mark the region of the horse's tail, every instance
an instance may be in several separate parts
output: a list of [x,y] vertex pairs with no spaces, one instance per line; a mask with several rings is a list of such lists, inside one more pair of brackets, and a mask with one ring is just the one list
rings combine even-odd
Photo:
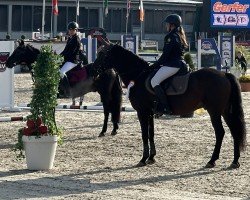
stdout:
[[118,75],[116,73],[116,77],[112,88],[111,94],[112,92],[112,104],[111,108],[112,118],[112,122],[119,123],[120,121],[120,116],[122,104],[122,88],[120,79]]
[[227,114],[228,121],[228,125],[231,131],[231,133],[234,139],[239,145],[240,150],[245,150],[246,144],[246,124],[245,122],[243,108],[242,104],[241,91],[240,86],[235,76],[231,74],[227,73],[226,72],[226,76],[229,80],[231,84],[231,88],[230,105]]

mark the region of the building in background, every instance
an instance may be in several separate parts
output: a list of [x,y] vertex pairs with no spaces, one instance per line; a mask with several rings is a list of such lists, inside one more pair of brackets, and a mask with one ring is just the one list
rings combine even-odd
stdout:
[[[45,33],[51,33],[55,36],[59,35],[60,32],[65,33],[66,31],[68,22],[77,20],[81,28],[104,27],[108,37],[111,40],[120,40],[121,35],[126,33],[127,0],[108,0],[108,11],[105,17],[103,0],[80,0],[79,5],[79,16],[76,15],[77,7],[76,0],[58,0],[58,15],[52,15],[52,0],[46,0],[45,28],[44,26]],[[189,40],[192,40],[193,31],[196,15],[197,7],[202,6],[202,0],[143,0],[145,13],[144,20],[142,25],[143,39],[150,39],[159,41],[159,46],[162,46],[161,42],[164,34],[164,27],[162,22],[167,15],[173,13],[178,13],[183,19],[183,23]],[[0,0],[0,39],[5,39],[7,33],[12,36],[10,38],[17,39],[24,35],[28,38],[31,38],[32,32],[36,32],[42,28],[42,0]],[[141,23],[139,17],[139,0],[131,0],[130,11],[127,28],[129,33],[140,34]]]

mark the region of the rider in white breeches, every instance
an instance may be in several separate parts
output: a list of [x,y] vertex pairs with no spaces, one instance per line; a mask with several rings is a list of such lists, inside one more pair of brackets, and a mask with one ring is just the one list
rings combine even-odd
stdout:
[[160,68],[151,80],[151,84],[155,92],[157,99],[157,103],[155,107],[154,112],[157,116],[161,116],[163,114],[171,114],[170,108],[165,91],[161,88],[160,83],[177,73],[181,69],[186,67],[184,60],[184,50],[187,46],[186,38],[184,30],[181,26],[182,20],[180,16],[176,14],[170,14],[164,21],[166,24],[166,28],[168,32],[164,39],[164,43],[163,52],[161,56],[151,67],[156,68]]

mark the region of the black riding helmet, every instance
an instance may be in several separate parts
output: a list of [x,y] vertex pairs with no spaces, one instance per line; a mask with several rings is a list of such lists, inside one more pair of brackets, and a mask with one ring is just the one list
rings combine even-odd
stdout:
[[166,23],[173,24],[177,27],[179,27],[182,23],[182,18],[177,14],[172,14],[168,15],[164,21]]
[[74,22],[70,22],[67,27],[69,29],[67,30],[74,29],[78,29],[79,27],[78,23],[77,23],[73,21]]

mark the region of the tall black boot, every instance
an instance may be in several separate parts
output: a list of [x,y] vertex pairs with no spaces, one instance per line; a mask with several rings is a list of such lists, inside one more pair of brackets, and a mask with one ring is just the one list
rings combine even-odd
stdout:
[[171,114],[171,112],[168,101],[167,102],[167,97],[164,91],[160,85],[158,85],[154,87],[154,89],[157,99],[156,105],[154,111],[154,112],[158,117],[164,114]]
[[71,87],[68,79],[66,75],[61,79],[61,85],[62,87],[61,88],[64,92],[65,97],[70,97],[70,87]]

